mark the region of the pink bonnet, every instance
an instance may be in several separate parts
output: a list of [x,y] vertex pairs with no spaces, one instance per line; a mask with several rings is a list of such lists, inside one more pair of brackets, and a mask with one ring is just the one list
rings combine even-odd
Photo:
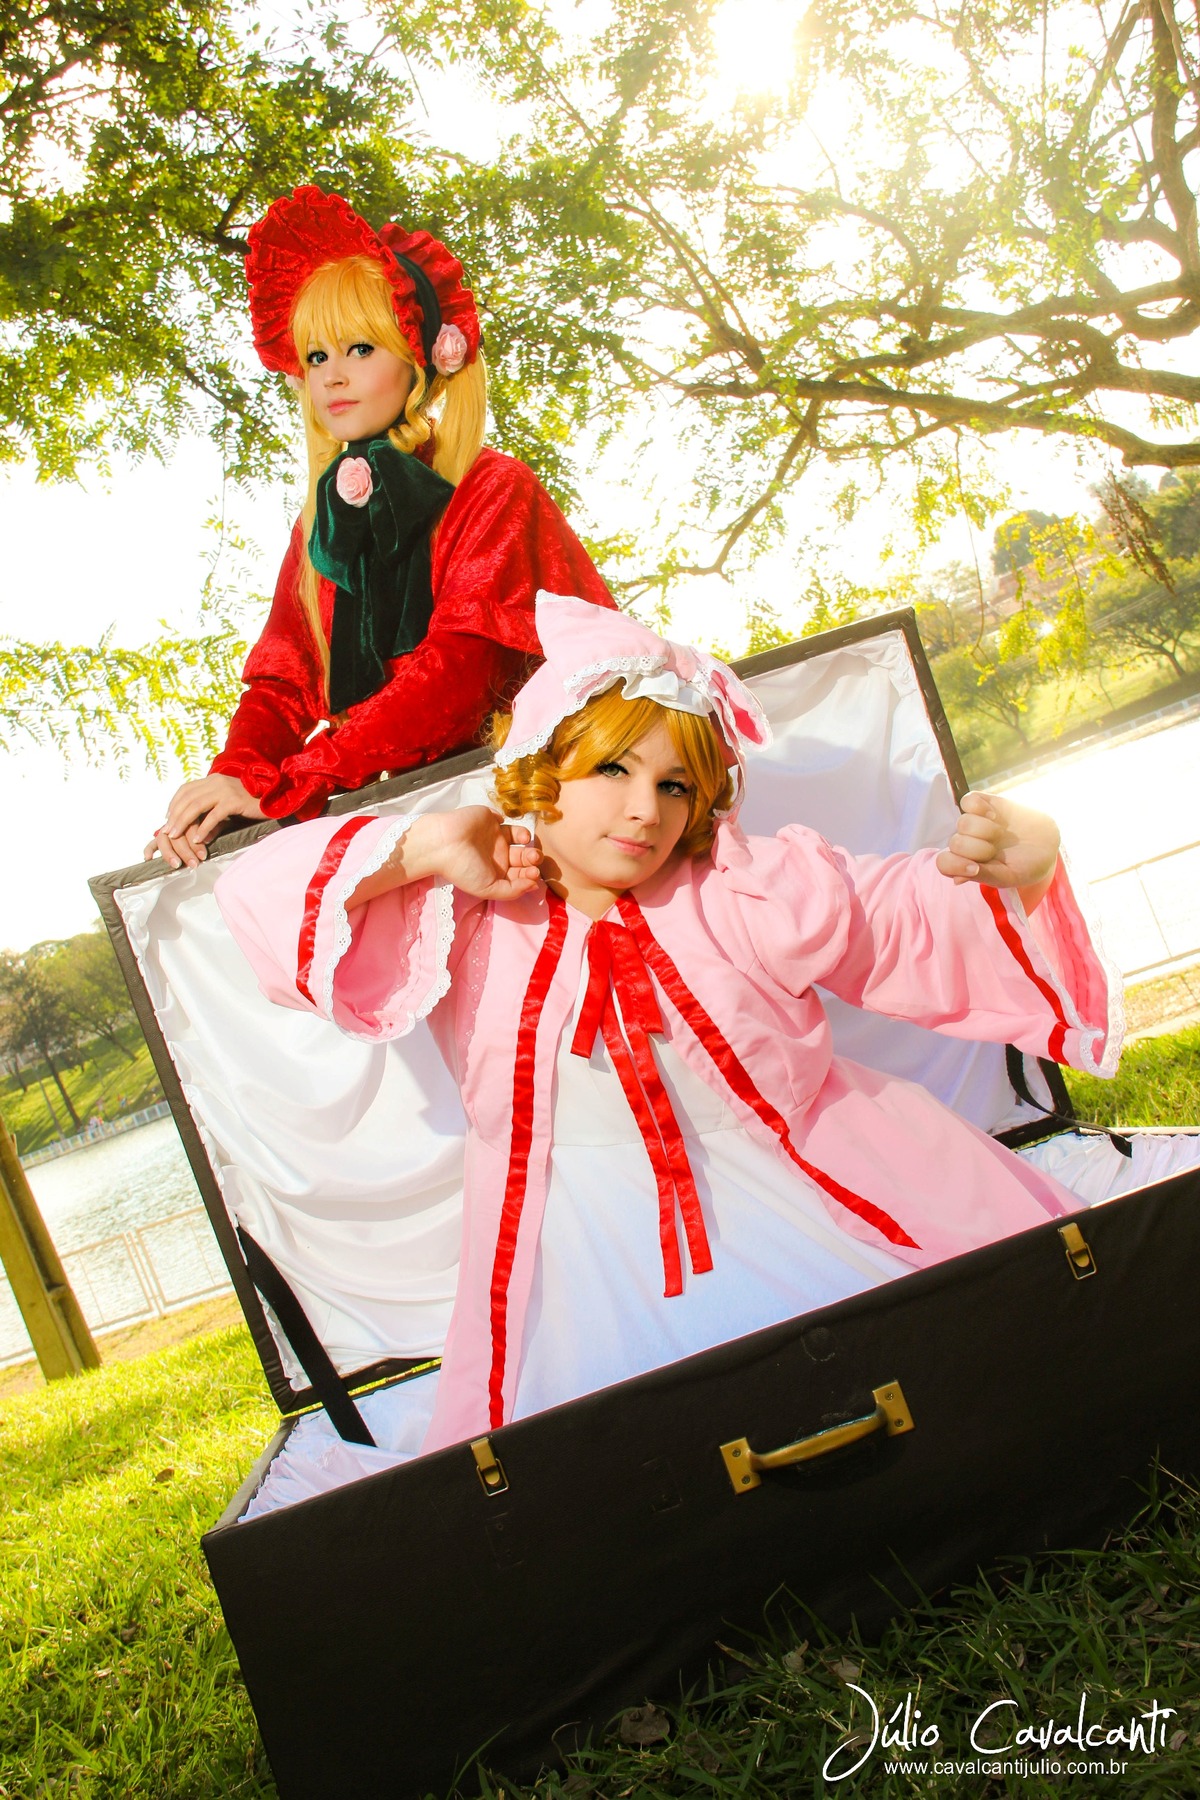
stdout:
[[536,600],[536,627],[545,660],[519,691],[513,703],[510,733],[494,762],[504,768],[544,747],[559,724],[597,694],[623,680],[627,699],[649,697],[670,708],[714,717],[731,765],[736,765],[739,777],[735,808],[744,785],[744,752],[770,744],[771,729],[758,701],[731,669],[701,649],[665,639],[628,615],[579,599],[540,591]]

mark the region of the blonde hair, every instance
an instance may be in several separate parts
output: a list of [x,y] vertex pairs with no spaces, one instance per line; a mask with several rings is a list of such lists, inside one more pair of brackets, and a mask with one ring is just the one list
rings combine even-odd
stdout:
[[[604,763],[618,759],[658,724],[664,724],[691,784],[687,825],[678,846],[688,856],[699,856],[711,848],[715,811],[726,811],[732,803],[732,782],[716,733],[709,718],[669,708],[650,698],[625,699],[622,683],[595,696],[557,726],[545,747],[505,768],[494,769],[494,785],[502,812],[509,818],[533,813],[552,821],[560,816],[556,808],[562,782],[592,775]],[[512,714],[495,714],[489,724],[488,742],[498,750],[510,735]]]
[[[429,385],[398,325],[392,305],[392,288],[379,264],[363,254],[328,263],[316,269],[299,291],[291,316],[291,332],[302,369],[310,352],[322,344],[344,344],[361,339],[393,353],[415,369],[415,379],[400,419],[387,434],[399,450],[411,454],[434,437],[433,469],[456,487],[480,453],[486,424],[487,376],[482,354],[450,378],[437,374]],[[315,515],[317,482],[344,445],[317,422],[306,381],[298,394],[305,431],[309,482],[302,511],[303,549],[299,586],[300,601],[328,681],[329,647],[319,616],[319,578],[308,557],[307,544]]]

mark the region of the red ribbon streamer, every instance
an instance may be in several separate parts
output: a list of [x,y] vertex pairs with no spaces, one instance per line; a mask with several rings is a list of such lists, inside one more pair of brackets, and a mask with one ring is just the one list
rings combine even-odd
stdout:
[[920,1248],[890,1215],[806,1161],[792,1144],[786,1120],[758,1090],[753,1080],[717,1026],[686,985],[673,962],[652,934],[638,905],[627,892],[617,898],[617,907],[642,957],[733,1091],[774,1133],[787,1155],[809,1178],[842,1205],[859,1216],[893,1244],[915,1249]]
[[588,936],[589,979],[571,1050],[587,1059],[600,1032],[646,1146],[655,1178],[659,1203],[659,1231],[667,1298],[683,1292],[683,1271],[676,1225],[676,1207],[682,1219],[692,1270],[697,1275],[713,1267],[701,1206],[679,1124],[655,1062],[649,1035],[663,1035],[662,1019],[646,966],[631,935],[619,926],[597,920]]

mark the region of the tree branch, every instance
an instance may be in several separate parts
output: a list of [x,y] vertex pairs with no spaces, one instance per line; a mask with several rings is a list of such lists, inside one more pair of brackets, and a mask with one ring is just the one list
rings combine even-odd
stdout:
[[724,575],[727,560],[739,540],[755,521],[785,488],[798,458],[816,443],[820,404],[813,400],[806,412],[804,422],[793,436],[780,459],[770,480],[760,493],[723,532],[721,546],[715,558],[707,565],[681,565],[675,572],[681,575]]

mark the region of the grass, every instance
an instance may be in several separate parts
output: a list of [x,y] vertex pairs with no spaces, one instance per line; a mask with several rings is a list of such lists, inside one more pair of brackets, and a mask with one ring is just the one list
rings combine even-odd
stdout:
[[[117,1035],[134,1055],[133,1062],[106,1040],[97,1038],[82,1069],[59,1070],[78,1116],[85,1123],[99,1108],[107,1119],[151,1105],[163,1096],[147,1047],[137,1025],[130,1025]],[[28,1088],[22,1093],[21,1081],[15,1074],[0,1081],[0,1110],[21,1154],[28,1154],[75,1130],[44,1062],[22,1071]]]
[[[241,1305],[234,1294],[227,1292],[210,1298],[95,1335],[101,1357],[105,1365],[136,1360],[189,1339],[204,1336],[243,1323]],[[0,1405],[17,1395],[43,1388],[46,1384],[37,1361],[31,1356],[29,1360],[0,1368]]]
[[1109,1082],[1065,1070],[1067,1084],[1080,1117],[1105,1125],[1200,1125],[1200,1027],[1192,1026],[1169,1035],[1142,1039],[1126,1048],[1117,1076]]
[[198,1538],[222,1510],[276,1422],[247,1333],[240,1327],[22,1396],[6,1405],[0,1423],[0,1481],[6,1526],[0,1558],[5,1671],[0,1688],[0,1793],[13,1800],[64,1795],[122,1800],[271,1796],[250,1710],[200,1553]]

